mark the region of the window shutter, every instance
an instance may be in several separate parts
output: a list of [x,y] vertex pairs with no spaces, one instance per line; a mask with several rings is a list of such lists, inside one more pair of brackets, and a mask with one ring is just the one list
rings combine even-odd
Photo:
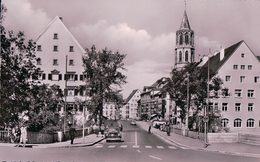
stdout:
[[62,74],[59,74],[59,80],[62,80]]
[[46,78],[46,74],[44,72],[42,75],[42,80],[45,80]]
[[80,75],[80,81],[83,81],[83,75]]
[[78,94],[78,89],[75,89],[74,92],[75,96],[79,95]]
[[76,73],[74,78],[76,82],[78,79],[78,75]]
[[52,74],[48,74],[48,80],[52,80]]
[[68,89],[64,89],[64,95],[67,96],[68,96]]

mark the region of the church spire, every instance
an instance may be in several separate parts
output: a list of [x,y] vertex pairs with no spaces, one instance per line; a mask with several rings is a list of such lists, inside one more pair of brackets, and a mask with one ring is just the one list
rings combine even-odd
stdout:
[[195,52],[194,35],[194,31],[191,29],[186,11],[186,0],[185,1],[185,7],[183,19],[182,18],[180,29],[176,31],[176,37],[175,56],[175,68],[182,68],[189,63],[191,63],[195,61]]
[[186,11],[186,9],[185,9],[183,18],[181,23],[180,30],[183,29],[189,29],[190,30],[191,29],[188,18]]

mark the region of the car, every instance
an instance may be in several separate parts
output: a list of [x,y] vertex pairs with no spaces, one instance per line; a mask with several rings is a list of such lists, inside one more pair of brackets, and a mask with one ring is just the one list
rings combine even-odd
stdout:
[[154,120],[152,124],[154,128],[161,129],[162,129],[162,128],[166,123],[166,121],[164,121]]
[[132,125],[136,125],[136,121],[135,120],[131,120],[130,124]]
[[115,141],[121,142],[122,138],[122,135],[120,130],[115,128],[108,128],[108,129],[105,133],[106,142],[114,141],[117,142]]

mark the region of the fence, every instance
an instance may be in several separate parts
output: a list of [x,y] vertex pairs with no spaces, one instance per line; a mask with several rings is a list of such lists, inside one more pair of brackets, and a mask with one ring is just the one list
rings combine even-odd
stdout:
[[[27,132],[27,139],[28,139],[27,143],[32,144],[43,144],[56,142],[60,141],[58,139],[58,133],[50,133],[32,132]],[[0,131],[0,142],[5,143],[10,143],[11,141],[11,132],[9,131]],[[62,133],[62,141],[65,141],[69,139],[69,133],[67,130],[64,135],[64,133]],[[81,137],[83,134],[82,130],[84,129],[78,129],[77,128],[75,137]],[[85,128],[84,135],[85,133],[85,136],[92,133],[92,129],[90,128]]]

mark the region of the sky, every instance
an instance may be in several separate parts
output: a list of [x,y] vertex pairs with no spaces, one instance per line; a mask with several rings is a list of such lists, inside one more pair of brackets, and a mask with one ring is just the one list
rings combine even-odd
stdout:
[[[175,33],[180,27],[185,8],[184,0],[3,0],[4,5],[8,8],[5,17],[4,24],[7,29],[16,31],[23,31],[28,39],[36,39],[39,34],[43,31],[51,20],[56,16],[62,17],[64,23],[84,48],[89,48],[94,44],[99,49],[107,48],[127,55],[125,61],[127,79],[127,83],[123,87],[123,95],[125,99],[134,89],[138,89],[142,90],[144,86],[149,86],[162,77],[169,77],[171,70],[174,66]],[[242,40],[247,43],[255,55],[260,55],[260,46],[258,46],[260,41],[260,0],[187,0],[186,10],[192,30],[195,32],[195,49],[196,61],[205,55],[218,51]]]

